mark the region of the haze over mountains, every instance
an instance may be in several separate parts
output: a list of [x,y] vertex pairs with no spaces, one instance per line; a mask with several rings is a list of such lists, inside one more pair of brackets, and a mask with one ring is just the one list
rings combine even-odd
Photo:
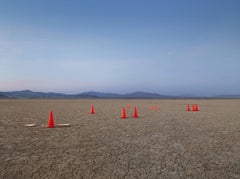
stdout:
[[57,93],[51,92],[47,93],[43,92],[36,92],[29,90],[25,90],[21,91],[0,92],[0,99],[171,99],[192,98],[240,98],[240,95],[226,95],[206,96],[177,96],[161,95],[157,93],[137,92],[130,93],[126,94],[103,93],[97,92],[87,92],[76,94],[71,94]]
[[137,98],[144,99],[154,99],[175,98],[172,96],[160,95],[156,93],[137,92],[126,94],[103,93],[97,92],[87,92],[76,94],[72,94],[56,93],[52,92],[48,93],[40,92],[34,92],[30,90],[24,90],[22,91],[0,92],[0,98],[8,98],[27,99],[96,99],[116,99],[139,99]]

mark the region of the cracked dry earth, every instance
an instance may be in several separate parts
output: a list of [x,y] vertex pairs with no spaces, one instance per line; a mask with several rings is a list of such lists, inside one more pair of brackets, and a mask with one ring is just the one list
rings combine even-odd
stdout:
[[[19,178],[105,178],[205,178],[240,178],[240,100],[0,100],[0,178],[14,179]],[[53,111],[55,124],[64,123],[70,123],[70,127],[61,127],[51,129],[43,127],[47,124],[49,111]],[[126,115],[131,117],[134,105],[137,106],[139,118],[133,118],[121,119],[121,107],[126,106]],[[200,112],[185,112],[186,104],[198,104]],[[91,104],[94,104],[96,115],[89,114]],[[36,123],[37,127],[24,127],[29,123]]]

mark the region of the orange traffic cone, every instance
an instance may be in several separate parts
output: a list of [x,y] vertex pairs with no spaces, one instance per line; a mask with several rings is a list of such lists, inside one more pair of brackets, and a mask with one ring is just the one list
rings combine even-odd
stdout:
[[53,114],[54,113],[50,112],[48,120],[48,123],[46,127],[49,128],[54,128],[54,123]]
[[195,106],[196,105],[192,104],[192,111],[195,111]]
[[131,109],[131,104],[128,104],[126,107],[126,109],[129,109],[127,110]]
[[136,106],[135,108],[134,106],[133,116],[131,117],[137,118],[138,117],[137,112]]
[[158,110],[158,106],[151,106],[149,109],[153,111],[154,111]]
[[190,111],[190,106],[189,103],[186,107],[186,111]]
[[196,104],[195,107],[195,111],[199,111],[198,106],[198,104]]
[[90,114],[95,114],[94,110],[94,106],[92,105],[90,110]]
[[123,106],[122,111],[121,118],[126,118],[126,114],[125,109]]

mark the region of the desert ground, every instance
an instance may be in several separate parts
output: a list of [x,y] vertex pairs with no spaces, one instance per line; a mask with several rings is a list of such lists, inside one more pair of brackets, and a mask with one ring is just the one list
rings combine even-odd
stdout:
[[[0,178],[8,179],[29,178],[113,178],[202,178],[240,178],[240,100],[236,99],[228,100],[215,100],[194,99],[190,100],[0,100]],[[50,110],[53,112],[55,124],[70,123],[70,127],[45,128]],[[199,104],[199,112],[186,112],[186,104]],[[126,109],[127,119],[121,119],[121,112],[123,105]],[[139,118],[131,118],[134,106],[136,106]],[[95,114],[88,114],[92,103],[95,108]],[[37,127],[26,127],[25,124],[37,123]]]

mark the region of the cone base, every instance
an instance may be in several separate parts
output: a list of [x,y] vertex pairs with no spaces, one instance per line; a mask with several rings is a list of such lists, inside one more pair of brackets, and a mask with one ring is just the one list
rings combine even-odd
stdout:
[[54,126],[46,126],[46,128],[54,128]]

